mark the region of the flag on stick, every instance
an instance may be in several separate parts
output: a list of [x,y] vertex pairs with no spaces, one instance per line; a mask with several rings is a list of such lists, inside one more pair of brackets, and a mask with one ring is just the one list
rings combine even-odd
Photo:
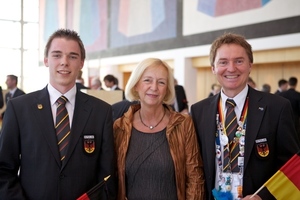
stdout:
[[296,154],[270,178],[264,185],[251,196],[251,198],[257,194],[262,188],[266,187],[269,191],[275,198],[279,200],[284,199],[299,199],[300,195],[300,151]]
[[92,200],[92,195],[102,187],[110,177],[110,175],[106,177],[102,180],[104,181],[102,181],[96,185],[91,189],[82,195],[78,198],[76,199],[79,200]]

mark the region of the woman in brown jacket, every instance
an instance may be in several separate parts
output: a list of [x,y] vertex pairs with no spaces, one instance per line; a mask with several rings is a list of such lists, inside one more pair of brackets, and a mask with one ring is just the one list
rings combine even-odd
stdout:
[[185,115],[175,112],[168,105],[174,101],[174,83],[172,71],[166,63],[158,59],[150,58],[143,61],[137,65],[128,81],[125,91],[126,98],[132,101],[138,100],[141,104],[132,105],[126,113],[114,123],[115,150],[117,155],[118,199],[140,200],[162,199],[166,200],[177,199],[182,200],[189,199],[193,200],[200,199],[204,199],[204,187],[203,166],[200,154],[193,123],[189,115]]

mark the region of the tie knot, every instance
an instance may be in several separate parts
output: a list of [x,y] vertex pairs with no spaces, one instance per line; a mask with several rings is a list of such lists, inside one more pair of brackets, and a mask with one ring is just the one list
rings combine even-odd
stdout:
[[226,107],[235,107],[236,105],[236,104],[233,99],[227,99],[226,102]]
[[60,96],[57,100],[56,102],[59,104],[65,105],[68,100],[65,96]]

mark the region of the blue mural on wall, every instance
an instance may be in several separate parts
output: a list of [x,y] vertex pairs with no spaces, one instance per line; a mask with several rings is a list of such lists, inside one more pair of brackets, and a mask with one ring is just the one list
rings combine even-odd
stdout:
[[53,33],[53,31],[59,28],[59,16],[57,11],[59,6],[57,1],[51,1],[47,0],[49,1],[45,1],[45,11],[43,12],[44,16],[44,24],[45,24],[44,28],[44,32],[43,37],[44,41],[47,41],[49,36]]
[[176,28],[177,18],[177,5],[176,0],[145,0],[141,1],[133,0],[111,0],[111,12],[110,44],[110,48],[113,48],[151,42],[176,37],[177,27]]
[[[79,31],[81,35],[84,44],[89,46],[95,44],[97,37],[98,39],[101,35],[101,31],[103,31],[103,29],[100,25],[100,21],[101,11],[99,8],[99,3],[96,1],[83,1],[85,2],[81,4],[80,10],[80,14],[81,12]],[[105,28],[104,31],[106,31]]]

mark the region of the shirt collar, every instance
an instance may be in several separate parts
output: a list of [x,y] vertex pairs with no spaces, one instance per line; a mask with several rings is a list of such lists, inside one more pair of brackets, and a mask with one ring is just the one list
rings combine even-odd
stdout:
[[71,105],[73,108],[75,105],[76,88],[76,85],[73,86],[69,91],[64,94],[62,94],[57,90],[49,83],[47,87],[49,93],[50,101],[51,105],[54,105],[59,97],[63,95],[68,99],[68,101]]
[[[233,98],[229,98],[234,100],[239,111],[242,111],[248,92],[249,89],[247,83],[245,87],[239,94],[238,94]],[[224,94],[222,90],[221,92],[221,96],[223,109],[224,108],[226,108],[226,101],[229,97]]]
[[115,85],[111,87],[111,90],[115,90],[117,87],[117,85]]
[[14,88],[9,91],[11,94],[12,95],[16,92],[17,88],[16,86],[15,88]]

